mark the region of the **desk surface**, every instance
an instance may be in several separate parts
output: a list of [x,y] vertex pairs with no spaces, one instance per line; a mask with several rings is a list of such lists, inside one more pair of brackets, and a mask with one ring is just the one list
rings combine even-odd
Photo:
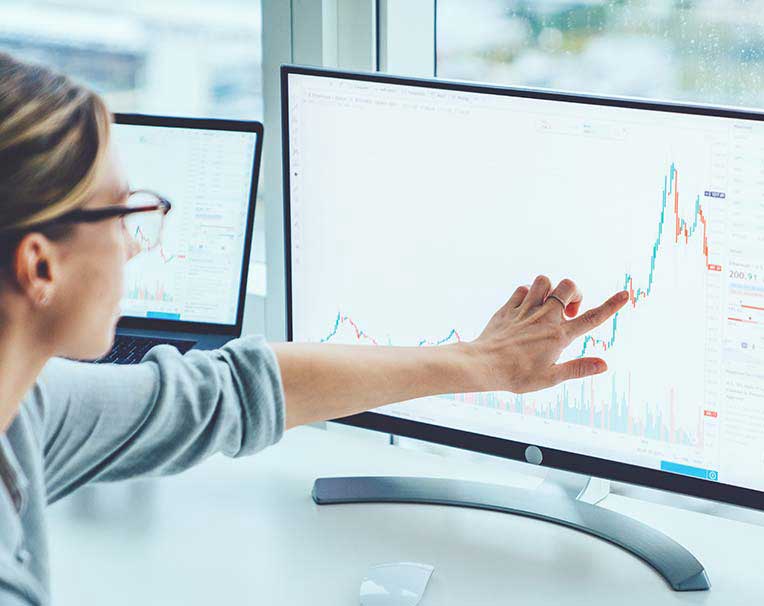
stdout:
[[[764,574],[761,569],[764,527],[611,495],[603,505],[653,525],[691,549],[706,567],[713,586],[710,592],[674,593],[654,571],[633,556],[608,543],[561,526],[512,515],[438,506],[398,505],[347,505],[318,507],[308,495],[315,477],[338,475],[425,475],[487,480],[496,476],[476,463],[393,447],[344,433],[302,428],[288,432],[280,444],[251,458],[234,460],[217,457],[182,475],[133,486],[129,495],[124,487],[108,487],[98,498],[117,505],[117,514],[105,518],[96,513],[71,516],[71,502],[51,508],[51,528],[54,604],[180,604],[357,605],[359,582],[370,564],[402,560],[423,561],[436,567],[421,606],[516,604],[529,605],[663,604],[754,605],[764,600]],[[531,485],[539,481],[508,474],[508,483]]]

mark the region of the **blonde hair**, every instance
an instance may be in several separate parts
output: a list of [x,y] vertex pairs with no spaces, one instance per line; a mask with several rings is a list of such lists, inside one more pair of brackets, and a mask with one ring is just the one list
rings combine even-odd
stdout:
[[0,52],[0,232],[27,230],[61,215],[83,204],[91,194],[96,175],[106,155],[111,115],[102,99],[94,92],[42,66],[22,62]]

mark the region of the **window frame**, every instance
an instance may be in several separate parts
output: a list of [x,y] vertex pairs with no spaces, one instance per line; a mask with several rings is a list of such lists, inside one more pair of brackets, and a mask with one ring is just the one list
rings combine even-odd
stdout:
[[262,21],[264,114],[263,119],[266,133],[263,156],[263,180],[267,185],[263,189],[262,198],[266,209],[265,227],[266,241],[267,293],[265,297],[248,292],[244,332],[263,332],[269,340],[282,341],[286,339],[286,299],[283,194],[281,159],[281,136],[280,66],[289,63],[363,71],[381,71],[421,76],[434,76],[436,69],[436,0],[270,0],[262,0]]

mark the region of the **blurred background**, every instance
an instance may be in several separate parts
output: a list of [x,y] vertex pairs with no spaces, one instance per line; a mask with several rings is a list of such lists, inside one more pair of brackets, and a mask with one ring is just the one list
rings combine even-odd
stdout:
[[683,100],[704,103],[760,107],[764,101],[762,82],[762,62],[764,58],[764,3],[759,0],[600,0],[573,1],[559,0],[437,0],[437,74],[442,77],[583,91],[604,94]]
[[[762,64],[764,60],[764,0],[436,0],[437,73],[439,77],[644,97],[653,97],[729,105],[762,106]],[[251,119],[263,119],[262,35],[263,25],[259,0],[133,0],[117,4],[103,0],[0,0],[0,47],[25,58],[42,61],[83,80],[105,95],[114,110]]]
[[105,96],[114,111],[251,119],[262,119],[262,64],[260,3],[247,0],[135,0],[119,3],[95,0],[39,1],[5,0],[0,3],[0,48],[21,57],[45,63],[88,83]]

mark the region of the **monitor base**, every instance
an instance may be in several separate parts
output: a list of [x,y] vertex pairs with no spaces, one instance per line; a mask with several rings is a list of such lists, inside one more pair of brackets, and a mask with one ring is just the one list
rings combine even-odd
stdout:
[[412,503],[467,507],[523,515],[563,525],[598,537],[619,546],[640,558],[660,573],[675,591],[709,590],[710,582],[702,564],[683,546],[659,531],[632,518],[574,498],[551,498],[543,492],[477,482],[432,478],[404,477],[338,477],[317,479],[312,490],[313,500],[320,505],[356,503]]

